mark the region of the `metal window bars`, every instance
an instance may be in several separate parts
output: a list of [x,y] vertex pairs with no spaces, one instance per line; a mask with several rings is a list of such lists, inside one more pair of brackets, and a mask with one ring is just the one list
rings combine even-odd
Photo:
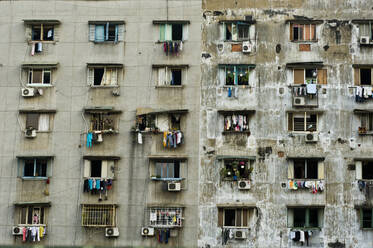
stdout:
[[154,207],[152,208],[147,209],[147,214],[149,222],[149,226],[160,228],[182,227],[183,218],[182,216],[182,212],[183,212],[182,208],[175,207],[163,208]]
[[116,224],[116,209],[115,205],[83,205],[82,208],[82,226],[89,227],[102,227],[115,226]]

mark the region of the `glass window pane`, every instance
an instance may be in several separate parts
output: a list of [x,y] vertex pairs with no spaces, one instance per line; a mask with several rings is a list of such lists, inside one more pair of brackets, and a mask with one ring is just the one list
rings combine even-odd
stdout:
[[33,69],[32,79],[32,83],[42,83],[42,70],[40,69]]
[[304,227],[305,225],[305,221],[306,209],[300,208],[294,208],[294,227]]
[[236,213],[235,209],[225,209],[224,212],[224,226],[235,226],[236,221],[235,220],[235,211]]
[[297,179],[304,179],[305,177],[305,160],[294,160],[294,178]]
[[26,224],[27,216],[27,207],[22,207],[20,211],[20,223],[18,224]]
[[363,222],[362,224],[363,228],[372,228],[372,209],[363,209]]
[[307,179],[317,179],[318,177],[318,161],[316,160],[307,160]]
[[41,25],[36,25],[32,26],[32,40],[39,41],[41,38]]
[[307,131],[317,131],[317,115],[313,114],[309,115],[307,115],[306,120],[306,125]]
[[249,25],[238,25],[238,38],[241,39],[248,39],[249,37]]
[[226,85],[234,85],[234,66],[227,66],[226,69]]
[[54,28],[55,27],[51,26],[44,25],[43,28],[43,40],[48,41],[53,41],[54,33]]
[[318,209],[312,208],[310,209],[309,210],[309,227],[316,227],[320,226],[318,224]]
[[50,84],[51,82],[51,71],[44,71],[43,85],[44,84]]
[[246,66],[244,67],[239,67],[237,68],[238,78],[238,85],[248,85],[249,78],[249,74],[248,67]]
[[47,172],[46,174],[47,168],[47,160],[41,159],[37,159],[36,162],[36,169],[35,176],[42,177],[46,177],[47,175],[46,176]]
[[34,175],[34,160],[32,159],[28,160],[25,160],[24,163],[24,176],[27,177],[33,177]]

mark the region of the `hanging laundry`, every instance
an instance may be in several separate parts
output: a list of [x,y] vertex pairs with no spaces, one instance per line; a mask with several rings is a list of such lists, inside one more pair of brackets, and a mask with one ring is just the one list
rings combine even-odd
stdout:
[[171,148],[175,148],[179,145],[183,143],[183,133],[179,130],[175,131],[167,131],[163,132],[162,142],[164,147]]
[[138,132],[138,144],[142,144],[142,136],[141,132]]
[[317,88],[316,86],[318,85],[314,84],[307,84],[306,86],[306,90],[307,94],[316,94],[317,92]]
[[86,144],[87,148],[92,147],[93,133],[88,132],[87,135],[87,146]]
[[232,90],[230,86],[228,89],[228,97],[231,97],[232,95]]
[[249,127],[247,121],[247,116],[245,115],[233,115],[231,116],[227,116],[223,117],[226,119],[224,120],[225,126],[225,131],[245,131],[249,130]]
[[35,53],[35,43],[32,43],[31,50],[31,55],[33,56]]
[[42,52],[42,44],[43,43],[40,42],[36,43],[36,52]]
[[238,98],[238,87],[236,87],[234,88],[234,92],[233,96],[236,98]]

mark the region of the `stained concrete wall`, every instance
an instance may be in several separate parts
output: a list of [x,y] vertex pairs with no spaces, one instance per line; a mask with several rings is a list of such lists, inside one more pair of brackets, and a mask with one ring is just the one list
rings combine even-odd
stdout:
[[[324,206],[323,228],[316,232],[310,241],[310,247],[372,247],[373,237],[371,231],[360,229],[359,212],[354,208],[368,200],[358,188],[354,170],[348,170],[348,164],[353,164],[356,157],[371,157],[372,142],[370,137],[359,136],[357,132],[360,121],[358,116],[353,114],[353,108],[369,109],[373,106],[371,101],[361,104],[355,103],[352,64],[371,64],[372,48],[361,48],[358,41],[359,26],[350,21],[354,19],[368,19],[372,12],[372,4],[368,1],[309,1],[305,0],[283,1],[224,1],[204,0],[203,7],[201,105],[201,147],[200,154],[201,158],[199,195],[200,203],[200,228],[198,246],[215,247],[222,246],[222,230],[218,225],[218,206],[222,204],[229,206],[244,205],[257,207],[258,213],[255,225],[251,226],[246,240],[230,240],[226,247],[297,247],[301,245],[288,239],[291,228],[287,228],[287,206]],[[327,71],[328,84],[319,86],[319,107],[311,109],[320,111],[318,127],[319,139],[318,143],[305,143],[304,135],[288,133],[287,124],[287,111],[298,110],[292,106],[292,95],[293,75],[292,70],[286,67],[286,63],[322,61]],[[307,191],[291,191],[281,186],[287,182],[287,169],[290,162],[286,157],[324,157],[326,190],[315,195]],[[231,42],[225,42],[221,40],[219,21],[226,20],[244,20],[246,16],[252,16],[255,21],[256,39],[251,41],[256,45],[252,53],[231,52]],[[216,157],[227,156],[256,156],[256,160],[251,178],[253,187],[247,191],[238,190],[236,182],[222,181],[219,172],[223,165]],[[225,87],[219,79],[218,64],[256,64],[247,88],[240,87],[237,98],[229,98]],[[289,41],[290,26],[285,20],[303,17],[323,21],[317,27],[317,42],[311,42],[311,52],[299,52],[298,43]],[[226,110],[239,109],[256,109],[249,122],[251,135],[241,134],[223,135],[223,116],[217,112],[222,109]],[[336,29],[341,33],[341,41],[337,45],[336,38]],[[265,154],[258,154],[262,148],[269,148]],[[281,51],[276,53],[277,44],[281,45]],[[335,24],[329,24],[333,19]]]
[[[51,201],[47,223],[47,236],[39,243],[46,245],[94,245],[117,246],[157,246],[157,238],[143,238],[139,232],[146,223],[145,214],[149,204],[184,206],[184,225],[179,231],[177,237],[170,238],[169,246],[196,246],[198,219],[192,217],[198,215],[198,148],[199,132],[200,52],[201,4],[199,0],[177,1],[167,0],[153,1],[56,1],[0,1],[0,29],[2,34],[0,42],[1,128],[2,145],[1,150],[1,176],[0,245],[21,244],[21,238],[12,236],[11,229],[18,221],[18,215],[13,203],[19,201]],[[161,135],[144,135],[144,145],[137,144],[136,137],[131,131],[135,124],[136,109],[140,107],[151,107],[155,109],[188,109],[184,124],[185,143],[180,150],[167,150],[157,148],[161,141]],[[119,156],[112,190],[107,201],[98,202],[98,197],[90,196],[83,192],[83,155]],[[156,190],[157,183],[150,180],[148,155],[187,156],[187,177],[183,183],[188,186],[183,191],[173,194]],[[103,143],[85,148],[86,128],[82,114],[84,106],[111,106],[123,112],[119,115],[119,134],[105,135]],[[58,67],[53,75],[54,81],[53,87],[44,89],[44,95],[25,99],[21,95],[21,86],[25,79],[20,67],[23,62],[59,62]],[[82,228],[81,223],[81,207],[82,203],[118,203],[117,224],[120,234],[119,238],[105,238],[104,228]],[[153,24],[153,20],[168,20],[189,20],[189,38],[184,44],[183,51],[177,56],[166,56],[162,50],[162,44],[158,42],[159,26]],[[59,39],[55,44],[44,44],[42,53],[31,56],[31,46],[27,43],[24,19],[53,19],[62,22],[57,28]],[[90,88],[87,84],[87,63],[121,63],[124,67],[119,78],[119,96],[112,96],[112,89]],[[17,177],[17,155],[29,156],[42,155],[54,156],[49,186],[45,181],[27,181]],[[88,41],[88,20],[125,20],[124,42],[115,44],[96,44]],[[18,109],[55,109],[52,131],[38,134],[34,140],[25,139],[21,126],[25,127],[24,117],[18,115]],[[189,64],[183,88],[155,89],[155,80],[152,76],[152,64]],[[48,187],[49,195],[43,193]]]

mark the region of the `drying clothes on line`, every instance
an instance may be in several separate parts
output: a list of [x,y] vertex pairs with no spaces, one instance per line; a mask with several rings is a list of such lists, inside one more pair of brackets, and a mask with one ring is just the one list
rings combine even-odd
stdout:
[[248,122],[248,117],[245,115],[234,115],[230,116],[225,116],[224,119],[224,130],[227,131],[246,131],[249,129]]
[[365,87],[360,86],[356,86],[355,91],[355,101],[358,102],[363,102],[368,99],[373,97],[372,91],[373,89],[371,86],[363,86]]
[[228,89],[228,97],[232,97],[232,89],[230,86]]
[[233,92],[233,97],[238,98],[238,87],[234,87]]
[[175,131],[167,131],[163,132],[163,139],[162,137],[163,146],[169,148],[175,148],[179,145],[183,143],[183,133],[179,130]]
[[32,43],[31,50],[31,55],[33,56],[35,53],[35,43]]
[[181,50],[182,52],[183,42],[181,41],[167,41],[163,43],[163,50],[166,54],[168,57],[169,53],[171,55],[178,55]]
[[158,239],[159,243],[163,243],[167,244],[168,242],[168,240],[170,236],[170,229],[163,229],[165,230],[161,229],[163,230],[158,230]]
[[304,242],[306,242],[308,247],[309,243],[309,237],[311,237],[313,233],[312,231],[308,230],[305,231],[301,230],[293,230],[295,231],[291,231],[289,235],[289,238],[295,242],[302,242],[302,246]]
[[89,132],[87,134],[87,148],[92,147],[93,133]]
[[142,144],[143,143],[142,139],[142,135],[141,132],[138,132],[138,138],[137,136],[138,140],[138,144]]
[[289,180],[288,183],[288,189],[294,190],[301,189],[310,189],[312,193],[317,194],[315,193],[324,191],[325,188],[324,181],[320,180],[316,180],[312,181],[308,180],[304,181],[305,180]]
[[316,86],[318,85],[314,84],[307,84],[306,86],[306,90],[307,94],[316,94],[317,92],[317,88]]
[[[91,192],[91,194],[99,194],[104,193],[107,198],[107,191],[112,189],[112,179],[99,179],[89,178],[84,180],[83,192]],[[101,194],[100,197],[101,199]]]
[[22,232],[22,241],[25,242],[39,242],[41,238],[43,238],[45,235],[45,228],[42,226],[31,226],[29,227],[23,227]]

